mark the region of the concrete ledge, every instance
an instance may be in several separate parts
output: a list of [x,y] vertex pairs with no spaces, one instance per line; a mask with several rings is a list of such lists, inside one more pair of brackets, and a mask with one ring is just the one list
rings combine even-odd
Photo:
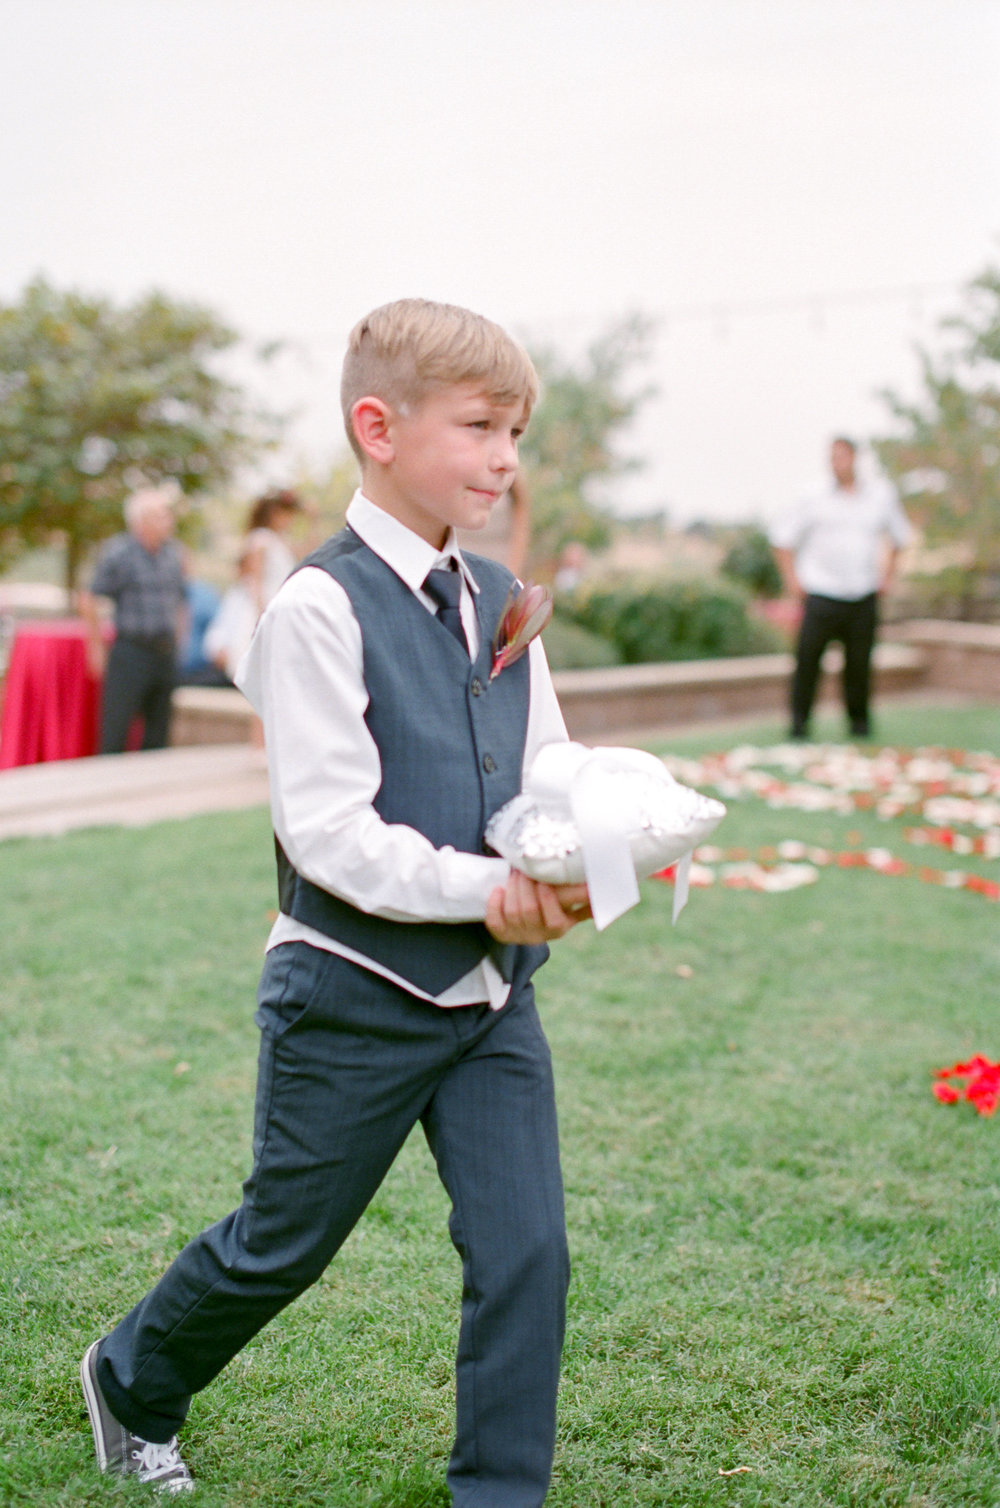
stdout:
[[255,715],[242,693],[235,688],[181,686],[174,692],[171,719],[171,745],[176,746],[249,743]]
[[1000,703],[1000,625],[930,620],[913,620],[895,627],[893,631],[923,654],[927,662],[929,682],[934,686],[983,697]]
[[[794,658],[789,654],[773,655],[649,664],[555,673],[554,682],[571,737],[613,741],[615,733],[704,721],[747,713],[784,711]],[[183,687],[174,694],[172,746],[248,744],[255,715],[245,699],[236,689]],[[874,680],[876,696],[916,688],[925,682],[927,661],[916,646],[887,643],[875,647]],[[837,699],[842,655],[839,648],[832,648],[824,658],[824,672],[818,694],[820,703]]]
[[206,812],[238,809],[268,802],[267,766],[263,751],[231,744],[217,747],[176,748],[44,763],[0,772],[0,839],[34,836],[55,836],[77,828],[110,825],[142,826],[154,822]]
[[938,643],[996,654],[1000,654],[1000,624],[989,624],[942,620],[910,620],[895,626],[894,631],[909,641],[924,643]]
[[[637,730],[709,721],[747,713],[785,712],[794,660],[791,654],[772,655],[627,666],[604,670],[559,672],[553,679],[571,738],[610,740],[622,729]],[[916,689],[926,683],[926,659],[915,646],[886,643],[876,646],[873,662],[875,695],[886,695]],[[824,658],[818,701],[824,703],[839,698],[839,675],[843,661],[840,648],[832,648]]]
[[[636,665],[597,670],[562,671],[553,678],[571,737],[612,741],[616,732],[697,723],[746,714],[784,712],[793,664],[792,654],[771,655]],[[877,644],[873,662],[875,696],[922,689],[953,691],[1000,702],[1000,626],[929,620],[917,620],[892,626],[893,641]],[[172,731],[173,746],[249,744],[255,714],[236,689],[184,687],[175,692]],[[817,700],[822,704],[838,700],[842,653],[836,646],[827,653]]]

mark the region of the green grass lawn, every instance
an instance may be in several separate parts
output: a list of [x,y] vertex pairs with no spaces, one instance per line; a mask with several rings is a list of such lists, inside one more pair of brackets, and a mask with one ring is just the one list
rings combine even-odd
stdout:
[[[906,878],[829,867],[814,885],[775,896],[721,887],[696,892],[675,928],[670,887],[648,881],[642,904],[601,936],[583,926],[556,947],[538,989],[556,1060],[574,1271],[552,1504],[555,1508],[978,1505],[1000,1504],[1000,1121],[935,1103],[932,1070],[976,1051],[1000,1058],[1000,904]],[[97,1476],[76,1372],[81,1351],[143,1293],[187,1237],[234,1206],[247,1165],[256,1043],[252,1001],[274,892],[267,814],[253,812],[0,845],[0,1088],[4,1133],[0,1194],[0,1504],[56,1505],[143,1501],[144,1489]],[[258,1338],[194,1404],[184,1439],[203,1505],[444,1506],[460,1267],[446,1237],[446,1202],[424,1144],[415,1136],[327,1276]],[[717,833],[719,844],[756,847],[792,837],[838,849],[862,839],[923,863],[944,861],[906,848],[903,822],[780,811],[737,800]],[[996,710],[883,707],[878,728],[887,742],[997,748]],[[735,741],[723,731],[670,746],[690,754]],[[996,876],[997,861],[963,859],[960,867]],[[739,735],[774,742],[781,730],[770,724]]]

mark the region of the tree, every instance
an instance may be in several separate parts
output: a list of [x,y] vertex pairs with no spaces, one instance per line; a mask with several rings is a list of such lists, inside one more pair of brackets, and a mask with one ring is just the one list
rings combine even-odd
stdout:
[[139,482],[176,481],[185,494],[196,494],[221,483],[274,439],[276,420],[251,409],[241,389],[213,369],[212,360],[235,345],[238,336],[205,309],[152,293],[122,308],[103,298],[56,290],[41,278],[29,285],[18,303],[0,307],[0,569],[24,551],[60,537],[65,544],[65,579],[73,587],[87,548],[121,528],[121,505],[128,491]]
[[965,582],[967,602],[973,601],[983,580],[1000,570],[1000,271],[990,268],[965,288],[965,311],[943,321],[940,327],[955,339],[951,349],[936,357],[919,347],[923,392],[915,402],[907,402],[889,390],[881,394],[896,419],[897,433],[872,441],[880,460],[906,497],[908,509],[923,529],[928,544],[962,541],[965,551]]
[[353,452],[346,444],[319,475],[315,475],[303,466],[294,480],[296,488],[314,500],[324,521],[324,527],[333,532],[341,528],[345,521],[348,506],[360,481],[359,465]]
[[623,388],[627,373],[647,356],[652,325],[640,315],[632,315],[594,341],[577,367],[564,361],[551,348],[532,352],[542,383],[542,394],[519,450],[533,503],[531,558],[536,565],[552,565],[565,545],[576,541],[592,549],[601,549],[609,542],[608,482],[642,464],[635,458],[619,455],[614,442],[653,390],[650,386],[630,393]]

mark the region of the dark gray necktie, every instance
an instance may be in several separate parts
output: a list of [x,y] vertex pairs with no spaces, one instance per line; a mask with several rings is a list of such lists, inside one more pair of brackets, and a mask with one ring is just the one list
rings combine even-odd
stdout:
[[433,569],[428,574],[424,584],[424,590],[438,605],[438,619],[460,644],[465,653],[469,653],[467,641],[461,619],[459,606],[462,588],[461,574],[456,569]]

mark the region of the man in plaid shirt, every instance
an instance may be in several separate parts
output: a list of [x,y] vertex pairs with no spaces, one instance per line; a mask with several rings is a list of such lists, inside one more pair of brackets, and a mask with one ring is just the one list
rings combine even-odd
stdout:
[[[138,715],[144,719],[142,749],[164,748],[168,739],[171,698],[176,679],[177,645],[185,613],[184,567],[180,551],[172,538],[174,524],[172,496],[166,489],[145,488],[131,494],[124,508],[127,530],[109,540],[98,561],[89,592],[81,593],[81,610],[88,627],[88,661],[93,675],[104,678],[100,753],[124,752],[131,722]],[[102,632],[98,597],[110,598],[114,605],[115,638],[109,653]]]

